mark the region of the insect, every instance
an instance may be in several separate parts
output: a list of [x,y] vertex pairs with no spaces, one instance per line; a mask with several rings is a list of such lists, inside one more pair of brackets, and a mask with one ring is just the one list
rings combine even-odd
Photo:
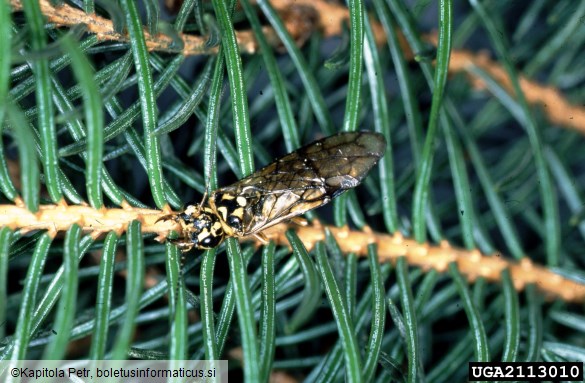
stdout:
[[206,202],[204,197],[201,204],[188,206],[182,213],[166,216],[161,219],[172,219],[181,225],[184,237],[173,241],[185,252],[193,248],[208,249],[216,247],[227,237],[241,237],[252,236],[265,241],[262,231],[283,221],[289,220],[311,210],[326,204],[332,199],[346,191],[359,185],[370,170],[384,154],[386,142],[382,134],[362,131],[358,132],[340,133],[311,143],[276,160],[262,169],[231,185],[217,189],[210,194]]

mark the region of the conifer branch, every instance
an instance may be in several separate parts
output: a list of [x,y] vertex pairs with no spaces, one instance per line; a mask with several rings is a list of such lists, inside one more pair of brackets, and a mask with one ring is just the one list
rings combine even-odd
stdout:
[[[280,224],[266,230],[262,233],[279,245],[290,246],[284,232],[290,228],[294,229],[309,252],[318,241],[324,240],[326,230],[330,231],[337,240],[341,250],[345,253],[353,252],[361,256],[366,256],[368,243],[377,243],[379,262],[395,262],[400,256],[405,256],[409,264],[427,270],[434,269],[442,273],[446,272],[450,263],[454,262],[471,283],[481,276],[491,282],[500,282],[503,269],[509,269],[516,289],[521,292],[527,284],[535,283],[547,298],[559,298],[566,301],[580,303],[585,302],[585,285],[561,276],[542,266],[536,265],[527,257],[518,262],[507,259],[498,253],[489,255],[482,254],[477,250],[467,250],[454,247],[445,241],[438,245],[434,245],[427,243],[421,244],[398,233],[393,235],[374,232],[367,228],[361,231],[322,225],[316,220],[312,225],[304,226],[289,224]],[[0,205],[0,227],[6,226],[14,230],[18,229],[23,233],[38,230],[47,230],[53,235],[60,231],[65,231],[76,222],[85,231],[97,237],[114,230],[119,236],[123,234],[132,220],[140,220],[143,233],[157,233],[157,241],[164,241],[172,230],[181,233],[181,226],[171,220],[158,220],[173,212],[150,209],[135,208],[125,204],[123,208],[105,209],[97,209],[87,206],[69,206],[63,203],[58,205],[40,205],[38,213],[31,213],[22,205]],[[263,244],[255,238],[244,238],[243,241],[255,241],[259,247]]]

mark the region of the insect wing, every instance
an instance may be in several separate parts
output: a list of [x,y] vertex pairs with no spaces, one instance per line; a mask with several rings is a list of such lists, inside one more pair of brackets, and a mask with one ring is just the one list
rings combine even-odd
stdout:
[[[251,175],[229,186],[216,190],[210,198],[210,202],[223,215],[224,221],[229,223],[230,217],[240,221],[239,228],[235,230],[237,235],[243,236],[252,234],[326,204],[333,198],[347,190],[356,187],[383,155],[386,145],[385,139],[381,134],[370,132],[353,132],[334,135],[312,143],[277,160]],[[230,212],[236,212],[237,217],[230,216]]]

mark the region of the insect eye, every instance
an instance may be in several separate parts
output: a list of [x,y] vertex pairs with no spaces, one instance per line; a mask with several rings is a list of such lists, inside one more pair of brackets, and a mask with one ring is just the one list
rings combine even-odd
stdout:
[[242,221],[239,217],[232,215],[231,214],[228,218],[227,223],[229,226],[237,230],[240,230],[241,228]]
[[201,241],[198,246],[205,249],[210,249],[216,247],[221,243],[223,239],[223,235],[219,236],[215,236],[210,234]]

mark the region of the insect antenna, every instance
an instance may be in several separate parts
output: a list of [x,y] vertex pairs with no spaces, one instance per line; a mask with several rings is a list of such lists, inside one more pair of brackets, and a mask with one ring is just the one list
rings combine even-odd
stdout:
[[206,185],[206,188],[201,200],[200,204],[199,205],[199,211],[202,211],[203,207],[204,204],[208,196],[208,185]]

